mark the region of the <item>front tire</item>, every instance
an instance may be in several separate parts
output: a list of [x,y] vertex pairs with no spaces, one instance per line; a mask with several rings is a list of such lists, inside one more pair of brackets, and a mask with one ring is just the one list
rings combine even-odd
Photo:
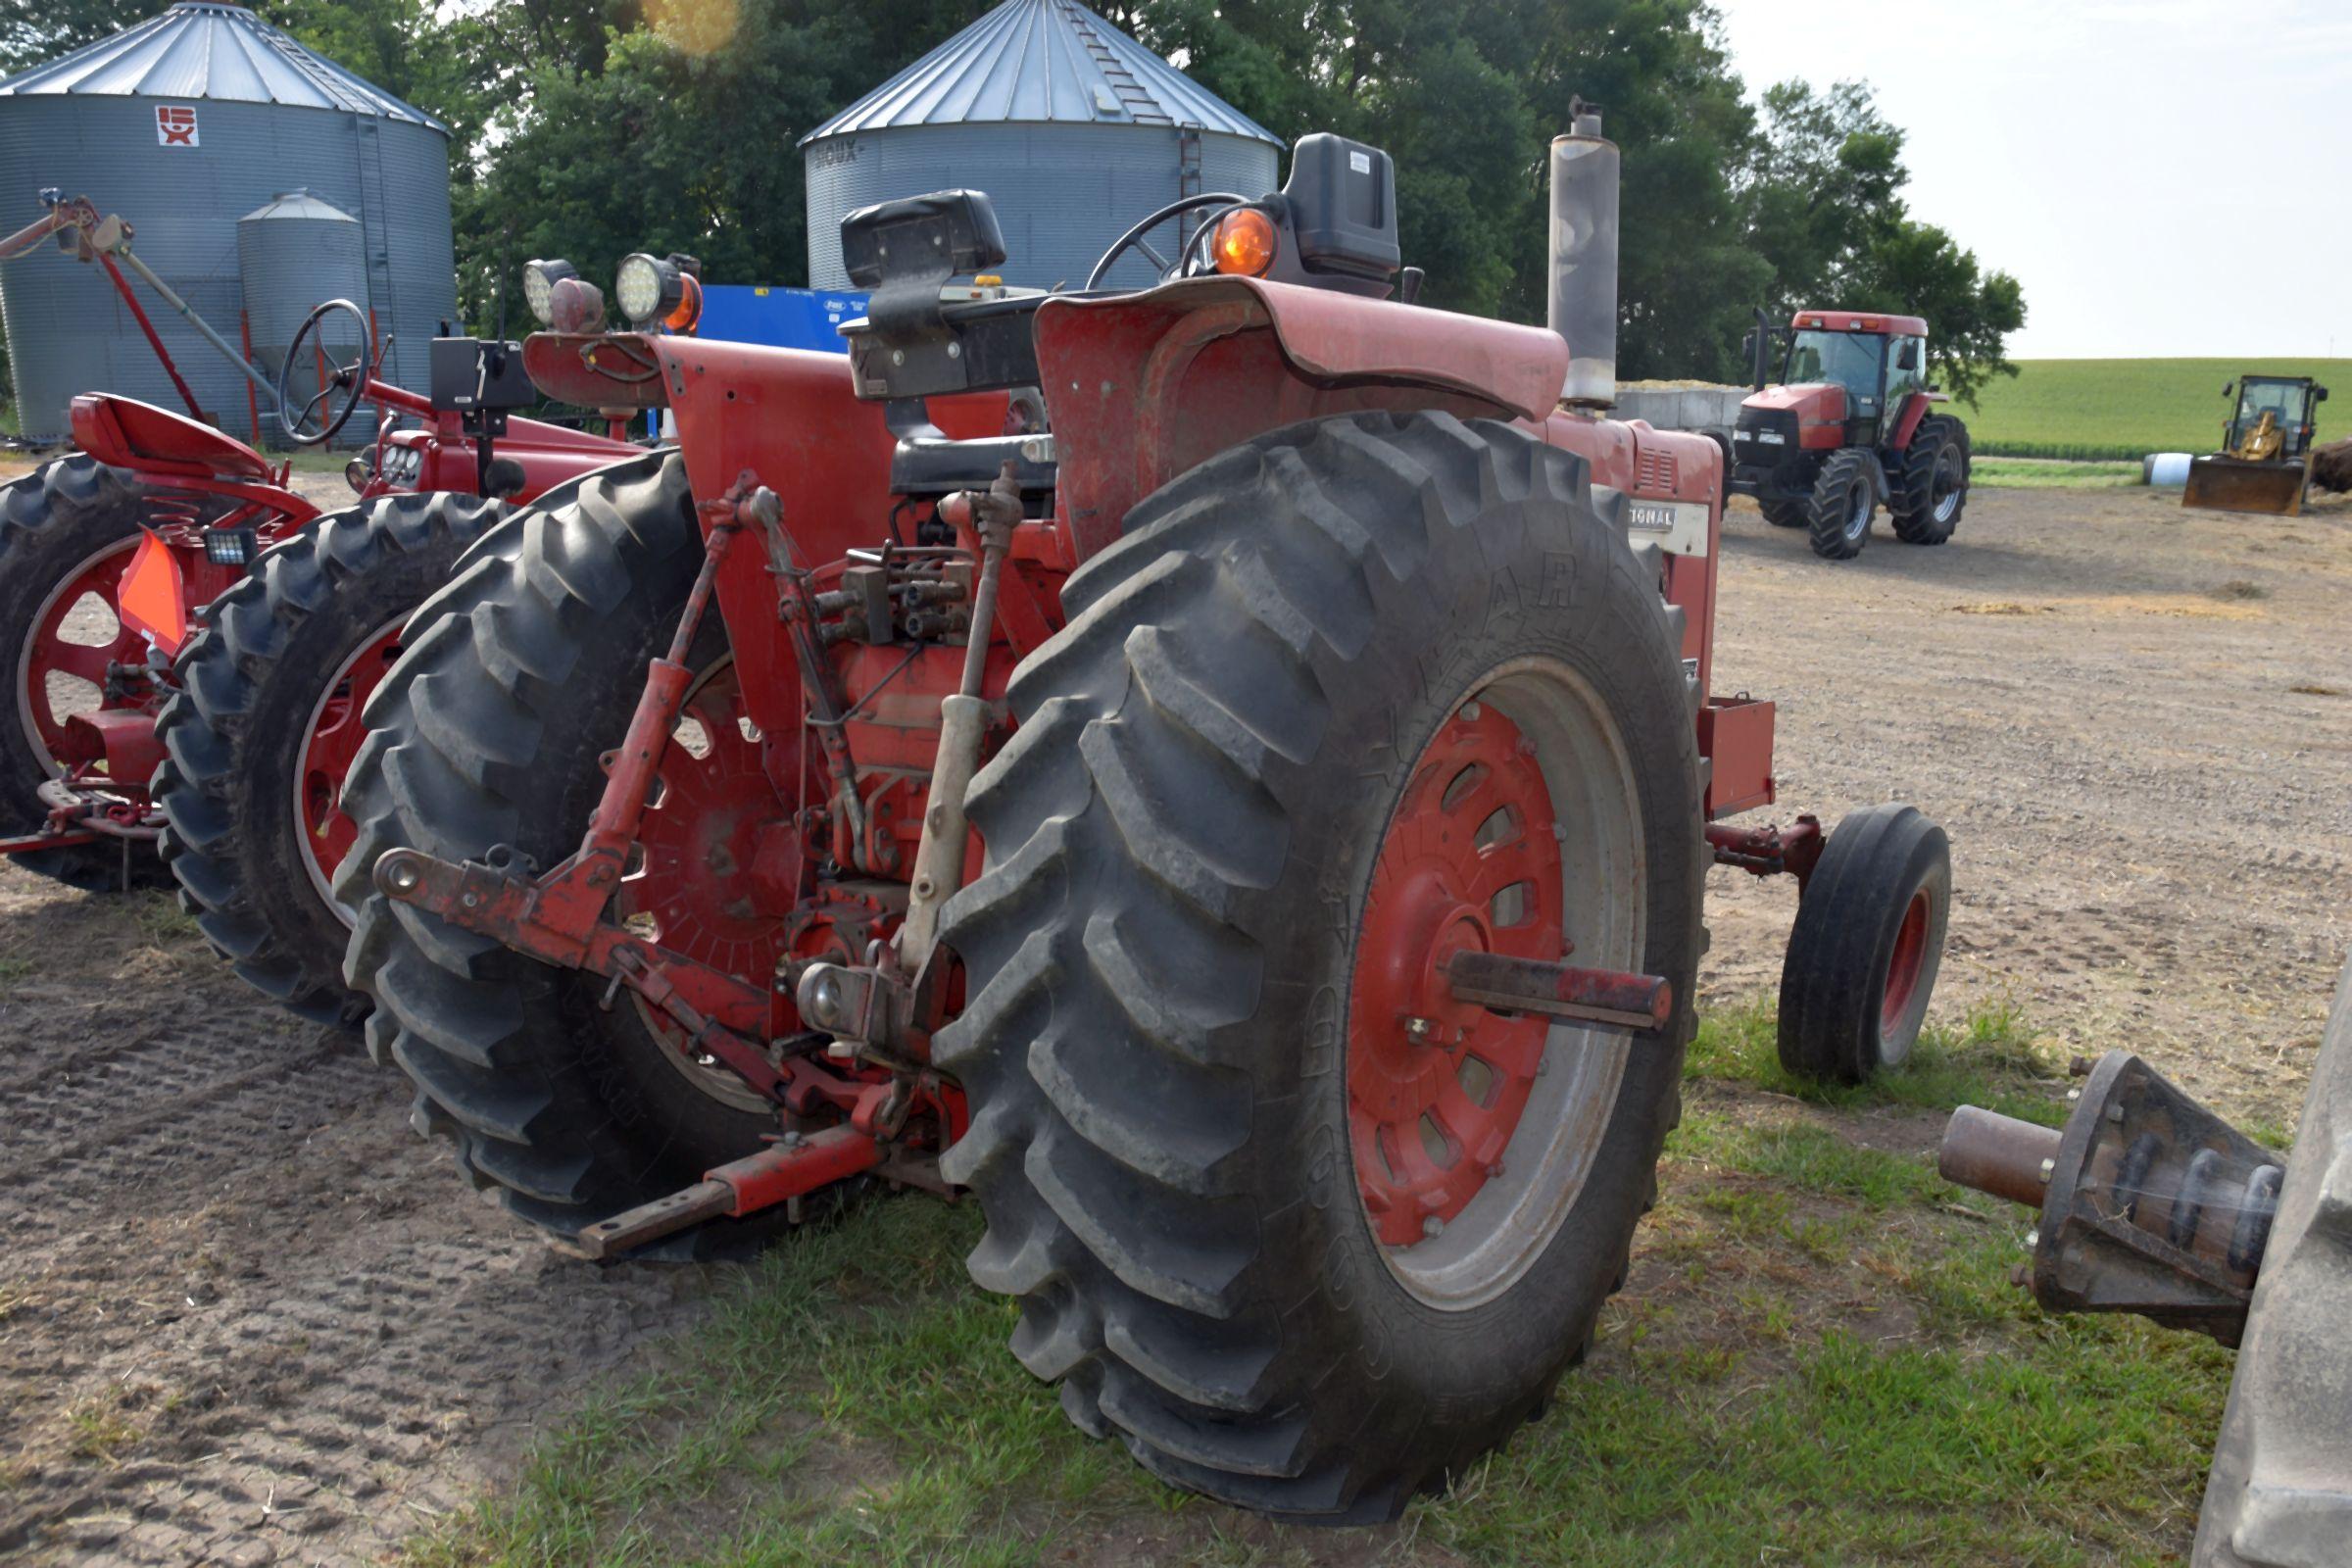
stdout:
[[1805,501],[1796,499],[1759,499],[1759,509],[1769,524],[1784,528],[1808,527],[1810,522],[1809,507]]
[[[1625,1265],[1677,1098],[1700,932],[1699,783],[1678,612],[1660,605],[1658,564],[1593,509],[1583,461],[1500,424],[1379,414],[1332,418],[1265,435],[1192,470],[1136,509],[1121,539],[1067,582],[1068,627],[1017,671],[1009,695],[1020,725],[971,792],[987,868],[950,904],[944,937],[965,961],[971,1004],[937,1042],[937,1059],[966,1086],[974,1120],[944,1167],[979,1194],[990,1229],[968,1263],[977,1283],[1022,1299],[1013,1349],[1088,1433],[1116,1436],[1160,1478],[1246,1508],[1334,1522],[1384,1519],[1506,1439],[1580,1352]],[[1577,943],[1578,961],[1644,969],[1672,980],[1677,1012],[1652,1038],[1456,1012],[1424,985],[1440,942]],[[1434,1146],[1397,1147],[1381,1106],[1445,1105]],[[1426,1069],[1387,1005],[1409,993],[1438,1017]],[[1516,886],[1484,897],[1489,863]]]
[[334,804],[347,763],[366,729],[359,710],[398,651],[401,624],[453,574],[460,554],[507,512],[500,503],[451,492],[388,497],[320,518],[278,546],[205,612],[207,627],[182,653],[173,669],[179,687],[158,721],[168,756],[157,776],[156,796],[168,818],[160,852],[179,885],[181,903],[242,978],[307,1020],[357,1028],[369,1006],[341,977],[351,914],[330,896],[329,878],[353,837],[350,821]]
[[1786,953],[1779,1006],[1779,1055],[1787,1071],[1815,1081],[1853,1084],[1900,1067],[1908,1058],[1920,1033],[1939,966],[1952,896],[1948,841],[1943,831],[1911,806],[1887,802],[1847,815],[1833,832],[1803,893]]
[[1846,448],[1830,455],[1819,470],[1811,496],[1805,504],[1811,550],[1824,560],[1847,560],[1858,556],[1869,541],[1870,525],[1877,502],[1870,461],[1860,449]]

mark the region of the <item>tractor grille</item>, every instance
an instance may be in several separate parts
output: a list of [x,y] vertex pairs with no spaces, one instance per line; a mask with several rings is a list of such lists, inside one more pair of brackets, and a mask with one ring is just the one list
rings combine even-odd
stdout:
[[1636,488],[1642,492],[1671,494],[1676,487],[1678,479],[1678,462],[1672,452],[1656,448],[1642,448],[1639,453],[1636,473]]
[[[1736,464],[1775,467],[1796,455],[1798,448],[1797,418],[1793,410],[1744,410],[1740,414],[1734,439],[1734,456]],[[1768,439],[1771,434],[1779,434],[1779,441]]]

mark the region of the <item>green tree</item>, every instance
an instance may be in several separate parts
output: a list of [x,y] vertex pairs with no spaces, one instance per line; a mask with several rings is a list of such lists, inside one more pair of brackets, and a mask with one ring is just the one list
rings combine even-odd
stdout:
[[1882,117],[1866,84],[1841,82],[1823,95],[1792,81],[1765,93],[1765,117],[1745,186],[1752,247],[1772,264],[1772,287],[1762,300],[1778,320],[1806,307],[1879,310],[1923,316],[1930,324],[1929,360],[1936,383],[1971,408],[1989,378],[2018,373],[2004,347],[2026,318],[2022,287],[2011,274],[1985,270],[1943,229],[1912,219],[1903,200],[1902,132]]
[[0,75],[10,75],[47,62],[71,50],[111,36],[165,9],[170,0],[0,0]]

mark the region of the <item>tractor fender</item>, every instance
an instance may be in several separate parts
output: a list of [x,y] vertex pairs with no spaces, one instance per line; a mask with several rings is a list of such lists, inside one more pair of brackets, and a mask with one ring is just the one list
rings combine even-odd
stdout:
[[1362,410],[1430,411],[1541,423],[1558,404],[1568,363],[1568,344],[1547,330],[1295,284],[1223,276],[1187,279],[1138,294],[1087,299],[1051,299],[1038,310],[1034,331],[1041,385],[1053,415],[1059,466],[1059,505],[1078,559],[1084,560],[1116,540],[1123,518],[1142,498],[1200,462],[1272,429],[1317,417]]
[[1891,484],[1881,456],[1875,449],[1862,448],[1861,452],[1872,483],[1875,503],[1882,507],[1889,505],[1891,498]]
[[1896,452],[1906,451],[1920,424],[1929,412],[1931,405],[1949,401],[1948,395],[1938,392],[1914,392],[1907,395],[1904,406],[1895,422],[1889,448]]

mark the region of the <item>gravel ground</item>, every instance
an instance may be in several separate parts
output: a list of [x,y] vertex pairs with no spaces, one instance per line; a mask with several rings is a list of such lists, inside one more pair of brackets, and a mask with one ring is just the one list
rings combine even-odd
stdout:
[[[442,1153],[408,1131],[405,1092],[340,1037],[294,1024],[231,980],[163,898],[87,898],[0,866],[0,1557],[36,1563],[370,1561],[512,1464],[539,1421],[642,1355],[647,1338],[689,1326],[714,1276],[701,1269],[594,1268],[558,1259],[462,1190]],[[1911,800],[1951,831],[1958,890],[1938,1006],[2004,999],[2076,1050],[2131,1046],[2230,1112],[2290,1124],[2352,922],[2344,910],[2352,826],[2352,506],[2286,520],[2197,515],[2146,491],[1983,491],[1950,547],[1915,550],[1881,535],[1858,562],[1830,566],[1741,504],[1727,526],[1717,685],[1778,700],[1781,811],[1836,815],[1878,799]],[[1719,1002],[1771,990],[1793,890],[1716,871],[1706,994]],[[305,477],[332,505],[340,481]]]

